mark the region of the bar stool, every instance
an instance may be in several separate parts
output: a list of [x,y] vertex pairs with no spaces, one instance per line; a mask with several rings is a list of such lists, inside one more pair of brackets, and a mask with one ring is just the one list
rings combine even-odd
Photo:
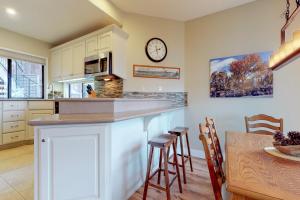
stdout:
[[[185,164],[188,160],[190,163],[190,168],[193,173],[193,168],[191,156],[190,147],[189,143],[188,132],[189,128],[185,127],[176,127],[175,129],[168,131],[171,135],[175,135],[176,137],[175,143],[177,148],[177,141],[179,136],[180,144],[180,150],[181,152],[177,154],[174,153],[174,155],[177,155],[181,157],[181,164],[178,164],[180,168],[181,166],[183,171],[183,176],[184,184],[186,184],[187,183],[186,178],[186,171]],[[183,141],[183,136],[185,136],[187,145],[188,155],[186,155],[184,154]],[[173,163],[171,162],[168,163],[173,164],[177,156],[174,156],[173,159]],[[169,153],[169,148],[168,150],[168,155]]]
[[[167,196],[167,200],[171,200],[170,187],[174,182],[177,177],[178,181],[178,185],[181,194],[182,192],[182,187],[180,177],[179,167],[178,165],[177,158],[175,158],[174,164],[176,168],[176,172],[175,172],[168,170],[168,161],[169,159],[167,155],[167,151],[171,146],[172,144],[173,148],[173,151],[176,152],[176,148],[175,143],[176,137],[172,135],[165,134],[154,138],[149,141],[148,143],[150,146],[150,150],[148,163],[147,170],[146,179],[144,187],[143,200],[145,200],[147,196],[148,189],[148,185],[149,186],[153,187],[159,190],[165,191]],[[160,148],[159,168],[151,175],[151,167],[153,158],[153,154],[154,148]],[[164,172],[165,180],[165,188],[161,186],[160,182],[161,176],[161,172]],[[157,174],[158,174],[157,184],[154,184],[149,181]],[[175,175],[173,179],[170,182],[169,178],[169,174],[171,174]],[[164,158],[164,169],[162,169],[162,158]]]

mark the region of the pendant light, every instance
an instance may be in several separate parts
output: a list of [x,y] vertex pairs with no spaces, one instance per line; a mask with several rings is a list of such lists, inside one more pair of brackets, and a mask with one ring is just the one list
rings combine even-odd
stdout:
[[286,11],[285,15],[286,21],[285,25],[282,27],[281,32],[281,45],[279,49],[272,54],[269,64],[269,67],[273,70],[277,70],[284,66],[285,65],[291,62],[295,59],[299,57],[300,57],[300,30],[295,31],[293,34],[292,40],[288,41],[286,41],[286,30],[291,23],[292,23],[296,16],[300,11],[300,0],[296,0],[296,9],[292,12],[294,13],[290,14],[290,0],[287,0]]

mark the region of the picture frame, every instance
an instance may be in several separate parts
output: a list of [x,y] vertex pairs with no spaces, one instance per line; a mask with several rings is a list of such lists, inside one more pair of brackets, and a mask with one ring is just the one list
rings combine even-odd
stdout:
[[170,67],[158,66],[142,65],[134,64],[133,67],[133,77],[149,78],[168,79],[175,79],[179,80],[180,78],[180,68],[178,67]]

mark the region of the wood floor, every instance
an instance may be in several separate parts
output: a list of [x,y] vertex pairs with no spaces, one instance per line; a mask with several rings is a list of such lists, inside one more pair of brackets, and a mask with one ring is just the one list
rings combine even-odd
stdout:
[[[33,164],[33,145],[27,145],[21,147],[0,151],[0,200],[33,200],[33,171],[34,173]],[[194,172],[191,172],[187,164],[187,184],[183,184],[183,194],[179,193],[177,182],[174,182],[171,188],[172,200],[205,200],[214,199],[209,176],[205,160],[197,159],[193,159]],[[147,200],[166,200],[165,192],[161,192],[149,187]],[[129,200],[141,200],[143,195],[143,188],[142,186]]]
[[[183,193],[179,192],[177,181],[176,183],[175,181],[171,188],[171,199],[174,200],[214,200],[213,191],[211,185],[207,167],[205,160],[197,159],[193,159],[193,165],[195,171],[191,172],[188,164],[187,169],[187,184],[182,184],[183,188]],[[149,187],[148,191],[147,200],[165,200],[166,198],[165,192],[158,191],[153,188]],[[142,200],[143,194],[143,187],[142,187],[128,200]],[[155,182],[155,179],[152,181]]]

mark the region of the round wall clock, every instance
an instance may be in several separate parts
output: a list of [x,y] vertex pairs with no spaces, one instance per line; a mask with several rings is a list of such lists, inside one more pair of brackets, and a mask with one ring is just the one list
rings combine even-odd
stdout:
[[147,43],[145,47],[146,54],[149,59],[154,62],[160,62],[164,60],[167,55],[167,47],[165,43],[162,39],[158,38],[151,38]]

